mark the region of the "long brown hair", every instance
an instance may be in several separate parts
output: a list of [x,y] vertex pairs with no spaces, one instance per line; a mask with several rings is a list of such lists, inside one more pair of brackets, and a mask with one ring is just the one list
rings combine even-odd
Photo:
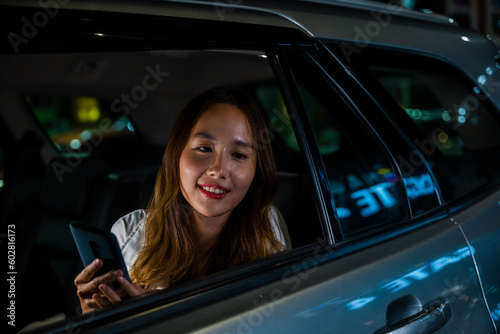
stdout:
[[[146,211],[145,244],[131,270],[132,279],[144,287],[165,287],[184,281],[265,257],[278,252],[282,246],[274,234],[270,219],[272,205],[277,189],[277,171],[265,122],[255,102],[247,95],[239,91],[215,88],[198,95],[184,108],[174,125],[156,179],[154,192]],[[204,112],[217,103],[224,103],[233,105],[243,112],[249,123],[257,157],[256,173],[247,194],[232,212],[218,240],[204,260],[197,258],[197,249],[195,231],[189,223],[189,216],[192,209],[183,196],[180,189],[179,163],[181,154],[187,143],[193,129]]]

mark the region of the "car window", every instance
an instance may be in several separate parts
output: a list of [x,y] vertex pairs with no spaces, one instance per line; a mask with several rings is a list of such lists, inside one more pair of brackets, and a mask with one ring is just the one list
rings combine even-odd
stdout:
[[408,62],[408,66],[374,65],[369,67],[371,73],[399,104],[406,115],[416,126],[421,134],[421,138],[413,140],[424,157],[430,161],[430,166],[434,173],[440,186],[442,195],[445,201],[456,199],[500,176],[500,124],[497,111],[490,109],[480,92],[479,88],[451,73],[434,66],[432,71],[420,68],[412,68]]
[[109,102],[92,96],[75,96],[28,94],[25,98],[34,115],[60,152],[64,154],[72,154],[76,153],[88,156],[109,153],[118,148],[122,149],[133,146],[137,143],[133,125],[128,117],[113,113]]
[[398,180],[393,164],[375,137],[360,121],[334,88],[324,84],[319,74],[314,75],[315,68],[297,64],[294,71],[298,84],[300,96],[315,137],[327,173],[331,193],[335,202],[338,217],[340,221],[343,236],[347,238],[390,224],[407,217],[402,192],[402,185]]
[[[290,238],[293,256],[295,248],[313,244],[323,237],[320,221],[317,216],[316,200],[302,153],[293,143],[297,141],[279,90],[267,91],[267,87],[278,87],[272,67],[264,52],[251,50],[164,50],[147,52],[60,53],[53,55],[30,54],[25,57],[2,56],[7,69],[2,77],[6,82],[27,83],[44,79],[44,89],[31,84],[27,88],[19,89],[19,94],[30,108],[32,113],[63,155],[55,157],[44,171],[43,182],[37,201],[43,201],[32,211],[41,217],[36,229],[31,229],[33,242],[26,260],[24,277],[36,277],[28,273],[44,269],[42,281],[31,285],[32,278],[23,285],[23,301],[33,295],[41,302],[48,290],[40,291],[35,288],[40,285],[56,286],[63,297],[56,309],[40,308],[39,302],[27,304],[27,309],[40,309],[35,313],[25,312],[27,322],[48,318],[57,312],[71,316],[78,312],[74,304],[79,305],[73,280],[83,267],[68,225],[74,221],[109,230],[119,218],[140,208],[143,198],[146,202],[151,198],[159,165],[173,125],[178,115],[190,100],[206,90],[220,86],[240,89],[254,97],[267,121],[271,144],[278,168],[278,194],[274,203],[283,219],[278,220],[282,229]],[[74,64],[90,62],[97,58],[95,72],[83,74]],[[220,279],[240,275],[239,269],[235,269],[227,276],[223,272]],[[271,257],[254,265],[267,266],[277,257]],[[42,75],[50,64],[52,76]],[[26,68],[21,76],[14,68]],[[140,139],[140,147],[129,148],[136,142]],[[26,94],[29,88],[38,92]],[[94,73],[96,80],[88,79]]]

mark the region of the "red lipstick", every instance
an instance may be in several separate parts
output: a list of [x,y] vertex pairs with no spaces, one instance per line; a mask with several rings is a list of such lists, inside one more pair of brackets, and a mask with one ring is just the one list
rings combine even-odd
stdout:
[[221,199],[225,197],[229,192],[229,190],[223,187],[215,185],[211,185],[205,184],[203,185],[199,185],[199,188],[202,193],[202,194],[211,199]]

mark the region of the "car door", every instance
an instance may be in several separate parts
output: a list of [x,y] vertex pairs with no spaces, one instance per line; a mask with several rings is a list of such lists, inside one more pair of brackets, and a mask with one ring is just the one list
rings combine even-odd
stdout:
[[[334,246],[324,246],[325,256],[319,252],[303,261],[295,272],[285,271],[282,280],[273,284],[268,293],[260,297],[264,300],[273,300],[272,293],[283,296],[268,305],[268,312],[274,311],[253,330],[264,332],[269,330],[348,333],[401,332],[429,333],[439,330],[444,333],[473,332],[494,332],[476,272],[473,255],[475,251],[468,244],[461,231],[448,215],[444,207],[439,206],[438,190],[434,185],[430,172],[420,163],[405,171],[401,164],[394,168],[394,161],[417,159],[410,145],[405,149],[401,143],[406,141],[388,126],[389,122],[360,90],[356,89],[351,77],[329,57],[312,53],[306,56],[285,54],[278,58],[283,71],[284,96],[294,100],[287,105],[293,114],[295,108],[302,123],[294,128],[307,142],[310,156],[315,162],[312,172],[333,197],[323,197],[323,205],[337,204],[336,213],[341,226],[331,229]],[[258,308],[234,320],[247,319],[246,324],[251,325],[250,320],[265,314],[263,308]],[[328,146],[333,140],[323,140],[323,136],[336,138],[327,132],[336,128],[340,133],[339,148]],[[331,150],[341,150],[343,144],[348,146],[348,154],[332,158]],[[314,138],[310,138],[305,127],[313,127]],[[238,328],[235,321],[223,329]],[[335,175],[345,175],[343,185]],[[344,188],[343,192],[336,191],[335,186]],[[338,219],[329,218],[332,225]],[[387,151],[387,147],[393,150],[392,156]],[[374,120],[369,126],[365,123],[369,120]],[[348,199],[342,199],[348,192]],[[341,164],[348,165],[342,170]]]
[[[418,150],[424,155],[438,182],[443,202],[449,211],[451,220],[460,227],[470,246],[489,312],[497,328],[499,324],[499,307],[500,297],[498,288],[500,275],[497,258],[500,253],[499,187],[500,167],[499,153],[500,147],[500,120],[498,109],[490,99],[497,100],[499,95],[498,86],[500,71],[495,61],[496,50],[492,48],[490,63],[484,63],[484,73],[478,73],[476,82],[469,79],[463,70],[427,56],[396,53],[401,61],[396,61],[394,57],[379,50],[368,51],[366,57],[357,62],[366,64],[357,66],[368,82],[373,78],[399,103],[399,113],[408,118],[400,122],[407,122],[417,130],[414,141]],[[363,74],[362,66],[369,70]],[[405,87],[404,93],[399,87]],[[401,106],[407,112],[401,112]]]
[[[273,266],[210,292],[205,298],[211,299],[210,309],[192,307],[172,317],[167,307],[160,307],[147,313],[154,321],[136,320],[134,328],[150,333],[160,333],[170,328],[180,332],[215,333],[419,333],[491,333],[495,331],[487,310],[473,257],[475,251],[467,242],[461,230],[449,216],[446,208],[439,204],[438,189],[430,172],[423,163],[410,170],[403,169],[395,163],[399,157],[415,158],[411,145],[390,126],[388,121],[345,71],[335,71],[334,59],[329,55],[319,55],[313,50],[309,53],[289,51],[268,54],[278,79],[300,151],[309,160],[309,169],[316,192],[318,210],[325,237],[315,243],[306,244],[274,258]],[[304,226],[313,225],[315,220],[303,220]],[[382,123],[385,133],[375,132]]]
[[471,247],[474,251],[474,259],[476,262],[478,274],[481,279],[482,287],[489,311],[497,329],[500,327],[500,300],[499,281],[500,275],[498,261],[498,254],[500,254],[500,232],[499,228],[500,206],[500,191],[493,191],[495,192],[483,194],[474,205],[461,206],[465,201],[458,203],[452,207],[452,214],[453,219],[463,230]]

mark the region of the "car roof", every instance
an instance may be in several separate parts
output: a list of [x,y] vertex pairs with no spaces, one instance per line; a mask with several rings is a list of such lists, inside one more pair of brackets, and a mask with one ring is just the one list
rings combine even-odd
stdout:
[[[373,13],[381,12],[390,13],[391,17],[403,17],[419,21],[423,24],[431,22],[446,25],[456,25],[453,19],[433,13],[427,13],[409,10],[404,7],[365,0],[216,0],[126,0],[122,1],[110,0],[95,1],[73,0],[63,4],[61,8],[84,10],[153,15],[176,17],[203,18],[201,19],[263,24],[284,27],[293,27],[301,30],[313,37],[330,38],[336,38],[343,29],[343,18],[366,20],[374,20]],[[39,1],[33,0],[17,0],[15,6],[23,6],[40,7]],[[1,0],[0,4],[14,5],[13,3],[7,0]],[[336,20],[331,19],[336,16]]]
[[[214,23],[240,23],[283,28],[302,33],[306,37],[350,43],[359,49],[372,46],[422,53],[444,60],[465,70],[471,79],[479,83],[490,67],[497,66],[495,56],[498,56],[498,49],[490,40],[475,32],[457,25],[453,19],[440,15],[409,10],[396,5],[362,0],[351,1],[343,0],[206,0],[199,1],[180,0],[71,0],[62,2],[59,8],[99,12],[124,13],[150,15],[161,17],[208,20]],[[18,0],[14,3],[4,0],[0,0],[0,4],[41,8],[38,0]]]
[[[95,1],[79,0],[72,0],[62,4],[59,8],[80,10],[139,14],[181,18],[191,18],[207,20],[264,25],[297,29],[310,37],[372,43],[387,45],[398,45],[403,47],[428,50],[437,53],[452,49],[463,49],[463,35],[467,36],[467,43],[485,43],[484,37],[467,29],[460,28],[452,18],[436,14],[410,10],[396,5],[363,0],[212,0],[193,1],[189,0],[99,0]],[[38,0],[17,0],[15,4],[7,0],[0,0],[0,4],[20,6],[41,7]],[[450,40],[445,49],[442,42],[447,36]]]

